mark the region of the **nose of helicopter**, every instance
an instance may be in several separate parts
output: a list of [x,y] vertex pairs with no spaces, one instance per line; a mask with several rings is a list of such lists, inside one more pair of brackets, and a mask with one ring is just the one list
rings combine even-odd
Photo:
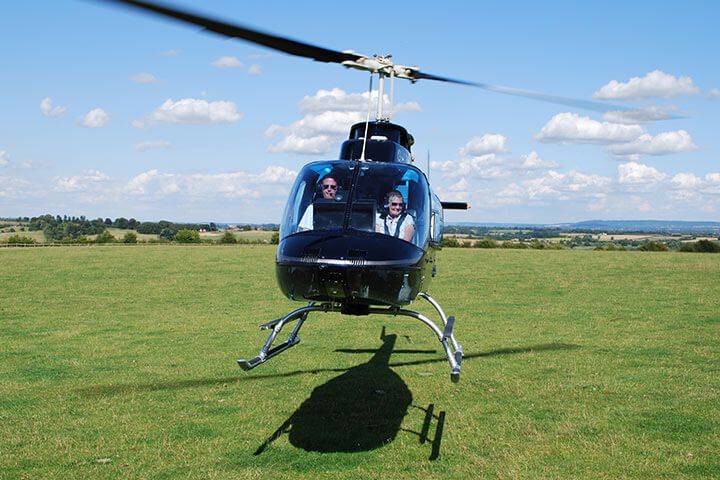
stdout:
[[383,234],[360,232],[305,232],[284,238],[277,249],[276,273],[281,290],[289,299],[301,301],[333,301],[371,305],[406,305],[416,297],[427,275],[430,262],[426,258],[427,252],[411,243]]

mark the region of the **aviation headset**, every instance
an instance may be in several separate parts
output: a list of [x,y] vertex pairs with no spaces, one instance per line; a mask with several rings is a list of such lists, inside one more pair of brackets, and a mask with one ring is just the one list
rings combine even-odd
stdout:
[[385,195],[384,200],[383,208],[385,209],[385,213],[389,215],[390,199],[392,197],[398,197],[402,200],[403,204],[403,211],[405,211],[405,200],[403,196],[400,192],[396,190],[392,190]]

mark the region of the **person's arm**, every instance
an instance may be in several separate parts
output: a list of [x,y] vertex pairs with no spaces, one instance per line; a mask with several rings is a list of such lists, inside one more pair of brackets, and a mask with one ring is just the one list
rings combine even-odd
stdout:
[[403,229],[403,233],[402,238],[408,242],[412,242],[415,230],[414,226],[414,222],[409,214],[403,223],[405,224]]

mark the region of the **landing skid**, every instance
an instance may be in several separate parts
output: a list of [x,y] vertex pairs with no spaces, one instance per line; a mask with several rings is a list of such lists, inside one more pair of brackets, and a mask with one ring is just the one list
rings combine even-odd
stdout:
[[[341,305],[332,303],[323,303],[318,305],[312,304],[293,311],[283,317],[259,326],[263,330],[273,329],[257,357],[247,360],[239,358],[238,363],[241,368],[246,371],[250,370],[299,343],[298,333],[308,316],[309,312],[341,312]],[[439,314],[443,324],[442,330],[431,320],[420,313],[395,307],[384,308],[374,307],[368,309],[368,314],[378,314],[410,317],[419,320],[432,330],[444,347],[451,370],[451,380],[456,383],[460,378],[461,363],[463,354],[462,347],[457,341],[453,333],[455,322],[455,316],[447,317],[440,305],[429,294],[422,292],[418,296],[423,298],[431,304]],[[286,341],[276,346],[272,346],[277,336],[285,325],[294,321],[297,322]]]

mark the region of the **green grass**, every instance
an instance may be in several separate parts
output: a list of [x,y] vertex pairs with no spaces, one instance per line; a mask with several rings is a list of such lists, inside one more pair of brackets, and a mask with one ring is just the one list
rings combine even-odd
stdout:
[[[665,253],[447,249],[440,253],[440,275],[429,290],[457,319],[456,332],[466,352],[461,383],[452,385],[436,339],[419,322],[393,317],[343,317],[337,314],[312,315],[301,333],[301,344],[249,373],[239,371],[234,359],[255,356],[266,335],[256,327],[300,305],[284,300],[274,283],[273,247],[148,246],[141,248],[0,249],[0,478],[307,478],[314,479],[347,478],[720,478],[720,255]],[[427,443],[418,438],[429,405],[447,414],[438,459],[430,460],[437,419],[432,422]],[[387,361],[372,352],[380,348],[383,325],[396,350]],[[430,310],[419,302],[412,305],[428,315]]]

